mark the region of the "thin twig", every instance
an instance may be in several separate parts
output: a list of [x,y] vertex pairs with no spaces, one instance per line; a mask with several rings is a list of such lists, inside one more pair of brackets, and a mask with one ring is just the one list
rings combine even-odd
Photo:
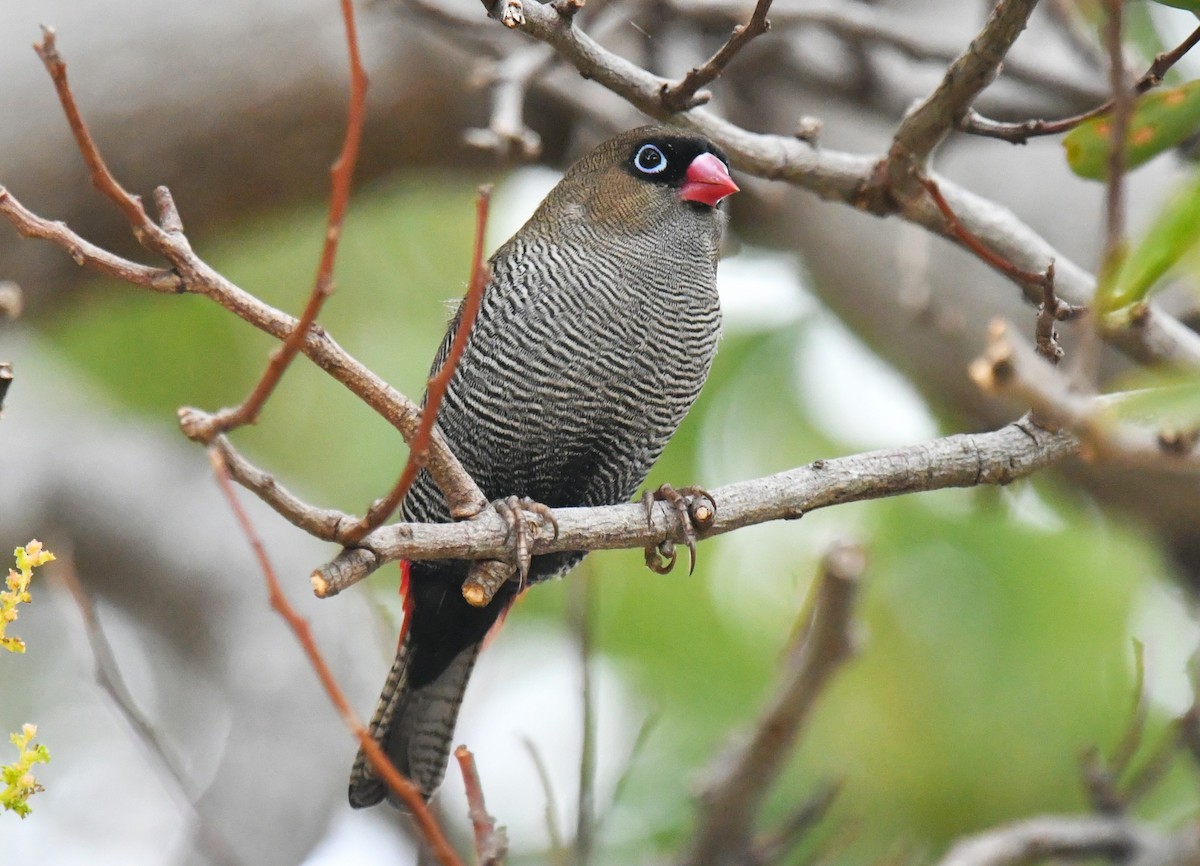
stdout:
[[464,783],[469,809],[468,816],[472,824],[477,866],[500,866],[507,855],[508,842],[505,829],[496,825],[495,818],[488,813],[486,806],[482,785],[473,755],[465,746],[459,745],[453,753],[458,762]]
[[446,356],[436,373],[428,380],[425,400],[417,433],[410,444],[410,454],[401,475],[388,495],[372,504],[363,520],[346,532],[344,543],[353,544],[388,519],[407,493],[420,470],[427,464],[434,428],[444,395],[463,355],[481,305],[485,289],[490,279],[490,269],[484,259],[484,245],[491,190],[490,186],[480,186],[476,201],[476,223],[472,262],[468,291],[456,319],[454,338]]
[[711,94],[700,91],[721,74],[729,63],[747,44],[770,28],[770,21],[766,18],[773,0],[758,0],[748,23],[735,26],[729,38],[715,54],[698,67],[692,68],[679,82],[662,86],[661,93],[662,106],[669,113],[678,113],[707,103],[711,98]]
[[557,802],[549,770],[537,745],[529,736],[523,735],[521,741],[532,761],[545,797],[544,817],[553,861],[558,866],[566,866],[569,862],[568,853],[564,844],[562,832],[559,825]]
[[341,0],[350,68],[350,92],[344,140],[341,151],[330,169],[331,192],[325,237],[313,287],[305,307],[293,331],[272,353],[264,373],[249,395],[239,406],[214,413],[210,419],[211,435],[255,423],[265,403],[300,350],[323,305],[333,292],[333,271],[360,146],[365,118],[365,104],[368,81],[361,62],[352,0]]
[[950,233],[967,249],[985,263],[1014,281],[1039,287],[1043,290],[1053,293],[1054,279],[1054,261],[1050,261],[1045,272],[1040,273],[1028,271],[1018,267],[991,249],[965,226],[944,197],[938,183],[926,176],[921,176],[921,182],[946,221]]
[[147,244],[157,229],[137,197],[125,190],[110,172],[80,113],[68,80],[66,64],[57,49],[55,28],[42,25],[43,39],[33,47],[42,61],[51,78],[70,128],[87,167],[92,184],[120,209],[140,242]]
[[[1034,119],[1016,123],[1001,122],[983,116],[973,110],[968,112],[959,123],[959,129],[967,133],[1004,140],[1016,144],[1025,144],[1030,138],[1065,133],[1090,119],[1107,114],[1114,110],[1115,100],[1110,97],[1101,104],[1087,111],[1055,120]],[[1163,82],[1166,72],[1200,41],[1200,26],[1172,50],[1158,54],[1147,70],[1133,86],[1131,96],[1144,94]]]
[[775,830],[763,838],[755,842],[747,859],[746,866],[770,866],[779,862],[790,853],[809,830],[825,817],[841,789],[841,783],[826,783],[818,786],[814,792]]
[[347,727],[359,742],[374,772],[405,805],[433,853],[444,866],[464,866],[448,842],[417,788],[397,770],[385,753],[358,718],[317,646],[308,623],[293,607],[284,594],[264,546],[247,514],[239,502],[219,449],[210,448],[208,452],[217,481],[257,560],[267,586],[270,606],[279,613],[292,631],[317,675],[331,702]]
[[716,772],[701,793],[697,827],[686,862],[690,866],[716,866],[739,861],[751,850],[753,830],[762,804],[825,685],[852,654],[851,619],[858,586],[866,566],[865,552],[855,544],[839,543],[826,554],[812,590],[811,615],[806,624],[801,642],[795,647],[785,681],[755,725],[749,740],[735,747],[732,755],[721,759]]
[[124,717],[133,731],[169,778],[178,797],[190,811],[197,848],[212,862],[234,866],[243,862],[226,840],[201,811],[189,791],[189,781],[182,762],[138,705],[125,681],[112,646],[107,637],[91,596],[82,584],[75,569],[72,557],[58,551],[59,564],[54,573],[70,593],[83,619],[85,632],[92,651],[96,681]]

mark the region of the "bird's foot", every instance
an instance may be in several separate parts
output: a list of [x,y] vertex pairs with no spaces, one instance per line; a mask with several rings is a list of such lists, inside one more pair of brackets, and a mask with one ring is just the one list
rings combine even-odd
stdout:
[[[653,529],[653,506],[656,501],[664,502],[675,514],[680,523],[684,539],[689,551],[689,574],[694,572],[696,557],[696,541],[699,533],[712,526],[716,515],[715,500],[705,489],[692,486],[677,489],[668,484],[663,484],[657,490],[645,492],[642,501],[647,513],[647,525]],[[677,554],[673,540],[669,538],[656,545],[648,545],[645,549],[645,559],[647,567],[659,574],[666,574],[672,570],[676,562]]]
[[553,537],[557,539],[559,531],[558,522],[550,508],[527,497],[508,496],[491,504],[504,519],[508,527],[505,543],[511,545],[512,561],[518,570],[521,588],[526,585],[532,554],[533,542],[541,528],[549,524],[553,530]]

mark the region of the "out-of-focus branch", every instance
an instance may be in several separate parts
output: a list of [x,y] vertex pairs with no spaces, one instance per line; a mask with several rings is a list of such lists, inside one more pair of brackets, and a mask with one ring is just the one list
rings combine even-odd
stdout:
[[801,729],[826,684],[852,653],[851,618],[858,586],[866,566],[865,552],[856,544],[840,543],[826,554],[814,586],[804,635],[793,651],[785,681],[755,725],[750,738],[717,761],[718,768],[700,795],[697,829],[685,862],[689,866],[733,866],[744,862],[752,847],[752,837],[762,804],[782,769]]
[[1195,826],[1190,826],[1172,836],[1161,834],[1138,822],[1118,817],[1041,816],[996,828],[957,842],[937,866],[1004,866],[1049,860],[1081,860],[1097,858],[1140,866],[1181,866],[1200,862],[1200,833]]
[[108,695],[139,739],[169,778],[180,801],[185,804],[192,817],[192,828],[197,848],[213,863],[235,866],[243,862],[201,811],[189,792],[189,783],[181,761],[161,736],[151,720],[143,713],[126,684],[115,654],[104,630],[90,595],[80,581],[71,556],[60,553],[55,575],[70,593],[82,617],[86,635],[93,654],[96,682]]
[[[700,537],[706,538],[770,520],[795,519],[810,511],[844,503],[945,488],[1008,483],[1056,463],[1073,453],[1079,445],[1071,433],[1046,431],[1022,419],[994,432],[950,436],[909,446],[820,461],[763,478],[731,484],[709,491],[717,505],[716,520]],[[313,573],[313,583],[319,597],[334,595],[386,563],[398,559],[503,559],[511,553],[506,522],[492,508],[468,521],[441,524],[389,524],[363,538],[358,548],[346,551]],[[680,523],[662,509],[653,509],[648,522],[645,506],[632,503],[613,506],[555,509],[559,532],[553,537],[541,533],[534,541],[532,553],[647,547],[668,539],[684,544]]]
[[508,843],[506,833],[503,827],[497,827],[495,820],[487,811],[482,785],[472,753],[464,746],[459,745],[454,751],[454,755],[459,764],[464,783],[473,831],[477,866],[501,866],[507,854]]
[[989,392],[1006,395],[1018,402],[1031,407],[1037,424],[1055,429],[1067,429],[1081,441],[1080,456],[1095,460],[1109,459],[1158,468],[1194,472],[1200,469],[1200,454],[1196,453],[1196,437],[1183,439],[1152,427],[1121,421],[1114,411],[1125,395],[1096,396],[1077,392],[1064,374],[1039,357],[1033,347],[1017,335],[1008,323],[996,320],[990,327],[986,353],[971,364],[970,375],[979,387]]

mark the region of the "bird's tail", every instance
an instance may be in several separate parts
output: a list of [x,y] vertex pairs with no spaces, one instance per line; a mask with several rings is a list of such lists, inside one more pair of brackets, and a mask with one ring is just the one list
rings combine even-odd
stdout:
[[[415,688],[409,686],[409,665],[414,650],[411,630],[407,630],[401,639],[396,658],[387,679],[369,729],[370,734],[381,746],[397,769],[411,781],[427,801],[440,785],[444,776],[457,717],[467,684],[482,642],[474,643],[461,650],[444,670],[431,681]],[[361,748],[350,773],[349,802],[355,809],[371,806],[381,801],[388,792],[386,785],[373,771]]]

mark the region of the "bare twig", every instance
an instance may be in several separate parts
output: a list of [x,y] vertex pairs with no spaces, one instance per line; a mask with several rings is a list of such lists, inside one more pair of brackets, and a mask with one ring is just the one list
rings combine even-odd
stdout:
[[1013,280],[1023,284],[1036,286],[1053,294],[1053,285],[1054,263],[1052,259],[1044,272],[1034,272],[1021,269],[991,249],[968,229],[963,224],[942,194],[937,182],[927,177],[922,177],[921,182],[947,223],[949,233],[953,236],[967,249],[986,264]]
[[404,804],[431,850],[443,866],[464,866],[448,842],[417,788],[397,770],[354,712],[317,646],[307,621],[297,613],[283,593],[273,566],[257,533],[239,501],[219,449],[209,448],[209,455],[217,481],[255,555],[266,583],[271,607],[279,613],[292,631],[313,668],[335,709],[362,747],[373,771]]
[[[210,437],[256,421],[265,403],[300,350],[322,307],[333,291],[333,270],[360,145],[365,117],[365,104],[368,81],[361,62],[352,0],[341,0],[341,9],[344,22],[350,69],[350,91],[344,140],[341,151],[331,167],[331,194],[324,243],[313,287],[305,307],[293,331],[273,352],[261,378],[249,395],[239,406],[216,413],[209,417]],[[177,225],[177,216],[173,208],[163,214],[164,228],[168,222]],[[173,214],[176,219],[168,220],[167,213]]]
[[[951,436],[909,446],[825,460],[762,478],[728,485],[709,491],[719,506],[714,525],[702,534],[706,538],[769,520],[796,519],[808,511],[839,504],[936,489],[1007,483],[1058,462],[1078,449],[1078,440],[1072,434],[1049,432],[1021,420],[994,432]],[[437,524],[389,524],[364,537],[357,550],[345,552],[315,572],[314,583],[323,587],[323,596],[332,595],[360,580],[382,564],[398,559],[503,559],[510,554],[505,521],[492,509],[486,509],[474,520]],[[683,544],[679,520],[656,508],[649,522],[643,505],[634,503],[614,506],[554,509],[560,529],[556,537],[537,536],[532,553],[647,547],[669,538]]]
[[550,774],[544,759],[536,743],[529,736],[521,736],[522,744],[529,755],[536,771],[545,799],[544,815],[547,832],[550,843],[552,861],[559,866],[565,866],[569,862],[568,853],[563,842],[563,837],[558,821],[557,802]]
[[673,114],[705,104],[711,99],[711,94],[701,90],[717,78],[729,63],[749,42],[769,29],[771,24],[766,17],[770,9],[772,0],[758,0],[748,23],[735,26],[729,38],[720,49],[700,66],[692,69],[677,83],[664,85],[661,90],[662,105],[667,112]]
[[491,88],[492,110],[487,128],[468,129],[462,136],[470,146],[492,151],[504,159],[513,155],[523,159],[536,159],[541,153],[541,137],[524,122],[524,110],[526,93],[533,78],[556,60],[557,56],[548,46],[537,45],[516,51],[495,63],[489,75]]
[[805,834],[827,814],[841,788],[840,783],[826,783],[821,785],[774,831],[754,844],[746,862],[746,866],[769,866],[779,862],[792,851]]
[[761,804],[786,763],[783,758],[788,754],[822,689],[852,653],[851,618],[858,585],[866,565],[864,551],[855,544],[838,544],[826,554],[812,592],[810,615],[801,641],[794,650],[785,681],[756,725],[747,743],[734,747],[734,755],[721,758],[718,770],[701,793],[697,828],[686,863],[690,866],[720,866],[742,862],[752,845],[752,835]]
[[959,122],[980,92],[994,80],[1007,53],[1025,26],[1036,4],[1036,0],[1002,0],[996,4],[983,28],[969,46],[952,64],[935,90],[907,114],[896,133],[889,153],[889,162],[902,165],[905,172],[910,165],[922,167],[935,148]]
[[89,172],[93,185],[120,209],[140,242],[156,249],[156,240],[161,231],[148,216],[139,199],[124,189],[108,169],[80,113],[68,80],[65,62],[57,50],[55,29],[42,25],[43,39],[33,47],[50,75],[72,133]]
[[501,866],[507,854],[508,844],[505,829],[496,825],[495,818],[489,814],[487,810],[481,782],[473,755],[465,746],[460,745],[455,750],[454,755],[459,764],[468,801],[469,815],[473,830],[477,866]]
[[115,654],[101,623],[91,596],[84,587],[76,572],[72,558],[60,551],[58,555],[59,564],[54,573],[70,593],[82,617],[87,638],[93,654],[96,681],[124,717],[136,735],[169,778],[178,798],[190,811],[197,848],[212,862],[234,866],[243,862],[225,839],[200,810],[189,791],[189,782],[181,761],[137,704],[124,679]]
[[[1113,111],[1116,100],[1110,97],[1101,104],[1085,112],[1055,120],[1032,119],[1015,124],[992,120],[970,110],[959,123],[959,129],[967,133],[996,138],[1016,144],[1023,144],[1033,137],[1061,134],[1067,132],[1086,121]],[[1161,84],[1167,71],[1200,41],[1200,26],[1172,50],[1158,54],[1147,70],[1134,85],[1131,95],[1140,95]]]
[[1085,307],[1072,305],[1063,301],[1057,296],[1054,286],[1054,263],[1052,260],[1047,267],[1043,283],[1043,301],[1039,308],[1035,329],[1035,342],[1038,353],[1050,363],[1056,366],[1063,356],[1063,349],[1059,343],[1056,326],[1058,322],[1077,318],[1087,312]]
[[434,428],[443,398],[464,352],[482,302],[484,291],[490,279],[490,269],[484,259],[484,244],[491,190],[490,186],[481,186],[477,193],[475,238],[468,291],[456,318],[453,341],[437,372],[428,379],[425,400],[417,433],[410,444],[410,454],[401,475],[389,495],[372,504],[363,520],[349,529],[343,542],[353,544],[388,519],[407,493],[420,470],[427,464]]

